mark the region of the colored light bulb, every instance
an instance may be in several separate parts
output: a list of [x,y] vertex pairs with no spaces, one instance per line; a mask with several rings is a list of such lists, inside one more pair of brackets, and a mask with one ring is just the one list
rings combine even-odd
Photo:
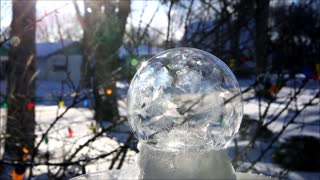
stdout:
[[19,173],[14,169],[11,174],[13,180],[23,180],[25,175],[25,174],[24,170],[23,172],[19,172]]
[[7,102],[3,102],[2,105],[2,107],[6,109],[7,107],[8,109],[8,103]]
[[73,132],[71,128],[69,126],[68,131],[68,135],[69,137],[73,137]]
[[33,110],[35,106],[35,103],[33,102],[29,102],[27,105],[27,109],[29,110]]
[[136,66],[138,63],[139,62],[135,59],[133,59],[132,58],[131,63],[132,66]]
[[89,128],[91,132],[91,133],[95,134],[96,132],[96,126],[92,123],[91,123]]
[[60,108],[64,106],[64,101],[60,100],[58,104],[58,105]]
[[29,152],[28,148],[27,147],[23,147],[22,149],[23,153],[28,154]]
[[277,85],[272,84],[271,85],[268,90],[270,93],[277,94],[279,91],[277,87],[275,86]]
[[88,107],[89,105],[89,100],[88,99],[84,99],[83,101],[83,105],[84,107]]
[[106,89],[106,93],[107,95],[111,95],[113,93],[112,89]]

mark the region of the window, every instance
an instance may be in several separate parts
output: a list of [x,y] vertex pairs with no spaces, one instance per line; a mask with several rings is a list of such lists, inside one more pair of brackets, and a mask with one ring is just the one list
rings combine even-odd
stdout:
[[66,66],[64,65],[53,65],[53,71],[56,72],[66,71]]

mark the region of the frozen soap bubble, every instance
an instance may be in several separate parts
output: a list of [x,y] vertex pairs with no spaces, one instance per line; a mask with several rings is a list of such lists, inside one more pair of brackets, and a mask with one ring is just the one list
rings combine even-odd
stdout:
[[217,150],[226,148],[239,129],[243,113],[242,98],[240,89],[237,81],[231,70],[220,60],[216,57],[208,53],[201,50],[190,48],[177,48],[165,51],[153,57],[148,61],[142,64],[131,82],[128,94],[128,118],[130,126],[137,137],[142,143],[146,143],[158,149],[169,151],[188,151]]

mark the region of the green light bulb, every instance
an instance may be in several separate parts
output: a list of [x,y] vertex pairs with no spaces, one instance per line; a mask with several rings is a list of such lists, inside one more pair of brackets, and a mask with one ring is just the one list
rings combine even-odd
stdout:
[[135,59],[133,59],[132,58],[131,63],[132,66],[136,66],[138,63],[139,62]]
[[7,102],[3,102],[2,107],[6,109],[7,107],[8,109],[8,105]]

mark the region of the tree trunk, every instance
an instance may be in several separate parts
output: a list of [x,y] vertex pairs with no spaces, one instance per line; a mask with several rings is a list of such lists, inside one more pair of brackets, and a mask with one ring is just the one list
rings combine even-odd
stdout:
[[16,1],[12,1],[12,10],[13,14],[11,26],[12,47],[10,48],[9,55],[9,64],[8,85],[7,92],[8,96],[7,100],[8,104],[7,125],[6,129],[5,150],[5,156],[13,160],[21,160],[21,156],[22,148],[25,147],[30,151],[32,151],[34,146],[35,116],[34,106],[35,90],[35,69],[36,63],[35,40],[36,14],[35,10],[36,4],[36,0],[20,1],[14,0]]
[[256,74],[264,73],[266,70],[267,63],[268,57],[268,29],[269,9],[270,6],[269,1],[271,0],[256,0],[255,29],[255,40],[256,70]]
[[75,5],[78,18],[79,19],[83,29],[82,47],[81,45],[82,50],[82,54],[81,75],[81,86],[87,88],[92,88],[91,80],[92,74],[91,66],[92,62],[90,62],[90,55],[92,54],[93,46],[93,36],[96,30],[96,27],[98,23],[94,18],[94,17],[91,13],[87,11],[87,8],[91,8],[95,10],[97,10],[100,8],[96,9],[90,6],[90,2],[86,0],[84,0],[84,11],[85,9],[84,17],[81,17],[81,14],[78,6],[76,5]]
[[90,88],[90,75],[89,56],[90,54],[88,40],[88,34],[86,30],[84,30],[84,33],[81,45],[82,51],[82,56],[81,73],[81,81],[80,83],[81,87]]
[[[94,83],[95,105],[95,119],[99,121],[100,120],[105,120],[114,121],[118,115],[117,101],[116,97],[116,80],[115,75],[111,73],[117,69],[118,51],[122,44],[124,32],[125,32],[126,20],[130,11],[130,0],[124,1],[105,1],[105,5],[104,16],[99,27],[95,36],[95,55],[94,53],[95,61]],[[97,14],[97,16],[101,16],[101,14]]]

